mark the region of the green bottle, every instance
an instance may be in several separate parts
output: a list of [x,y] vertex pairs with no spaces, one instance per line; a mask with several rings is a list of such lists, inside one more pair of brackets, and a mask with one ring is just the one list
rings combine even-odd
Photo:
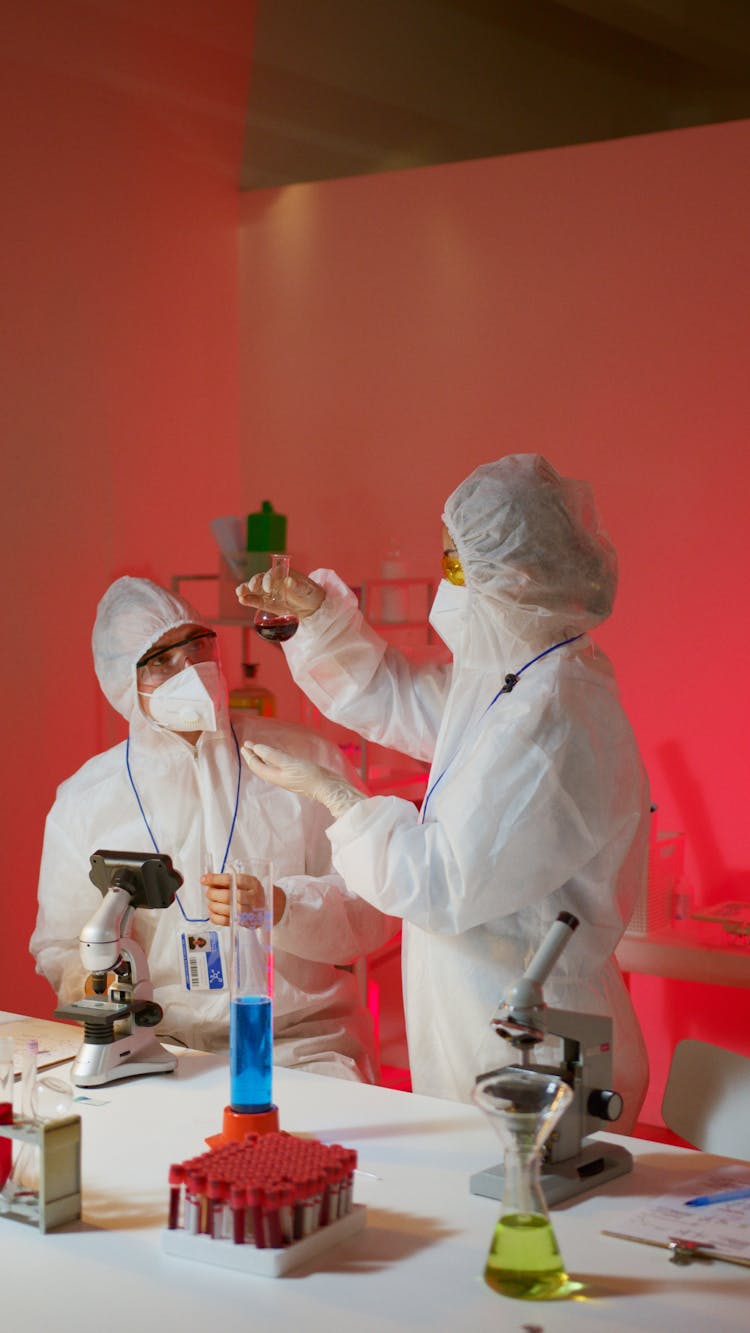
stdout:
[[260,511],[247,515],[247,551],[266,552],[286,552],[286,538],[287,520],[286,516],[275,511],[270,501],[263,500]]

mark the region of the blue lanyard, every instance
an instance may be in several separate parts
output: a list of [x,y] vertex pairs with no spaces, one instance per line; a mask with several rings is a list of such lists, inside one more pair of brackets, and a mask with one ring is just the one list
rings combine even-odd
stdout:
[[[230,724],[237,757],[237,780],[234,809],[228,839],[221,865],[220,874],[224,871],[234,833],[238,812],[242,766],[238,741],[234,729]],[[156,853],[160,854],[159,849],[144,810],[143,805],[134,781],[130,765],[130,736],[126,743],[126,767],[130,783],[132,788],[144,823]],[[192,924],[207,924],[211,918],[192,918],[187,915],[177,893],[174,898],[185,920]]]
[[[521,675],[530,667],[551,653],[581,638],[584,634],[578,634],[549,647],[525,664],[515,673],[509,673],[505,676],[504,684],[487,706],[478,720],[481,721],[486,714],[502,695],[510,693],[518,683]],[[433,793],[448,771],[453,760],[452,758],[435,781],[427,793],[421,809],[420,822],[424,823],[428,803]]]

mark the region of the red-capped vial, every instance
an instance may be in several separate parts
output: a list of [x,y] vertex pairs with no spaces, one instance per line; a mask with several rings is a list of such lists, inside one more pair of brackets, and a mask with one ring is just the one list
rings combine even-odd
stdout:
[[264,1201],[264,1191],[259,1185],[249,1184],[246,1188],[246,1196],[247,1204],[254,1242],[257,1248],[262,1249],[266,1247],[266,1238],[263,1209]]
[[206,1230],[212,1239],[222,1239],[224,1235],[224,1205],[228,1192],[228,1186],[226,1181],[211,1175],[207,1180],[206,1187],[207,1209],[207,1217]]
[[181,1194],[181,1189],[184,1178],[184,1167],[180,1164],[173,1164],[169,1166],[168,1180],[170,1188],[169,1195],[168,1229],[173,1230],[179,1228],[179,1221]]

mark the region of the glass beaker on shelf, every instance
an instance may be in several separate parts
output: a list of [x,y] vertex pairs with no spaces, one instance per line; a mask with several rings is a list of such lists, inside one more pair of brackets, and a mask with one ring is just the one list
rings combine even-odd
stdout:
[[504,1147],[504,1181],[500,1215],[491,1242],[484,1272],[485,1282],[498,1293],[519,1299],[534,1300],[565,1299],[582,1291],[582,1284],[568,1277],[557,1243],[540,1182],[541,1150],[574,1095],[570,1087],[560,1078],[527,1068],[509,1066],[478,1077],[473,1093],[474,1102],[487,1114]]
[[298,616],[286,605],[285,598],[284,583],[289,574],[289,555],[274,552],[270,557],[270,569],[264,577],[264,586],[269,580],[270,588],[264,589],[268,594],[271,604],[267,609],[256,611],[253,622],[254,627],[261,637],[269,641],[280,642],[286,641],[295,634],[299,624]]

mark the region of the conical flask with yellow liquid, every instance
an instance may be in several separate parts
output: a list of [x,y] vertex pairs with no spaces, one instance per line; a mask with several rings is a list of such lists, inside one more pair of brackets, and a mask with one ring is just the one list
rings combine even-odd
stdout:
[[541,1150],[574,1095],[570,1087],[559,1077],[519,1066],[509,1066],[478,1077],[473,1093],[474,1102],[487,1114],[504,1147],[504,1182],[500,1215],[491,1242],[484,1273],[485,1282],[501,1295],[529,1300],[565,1299],[582,1291],[582,1284],[568,1277],[549,1216],[540,1180]]

